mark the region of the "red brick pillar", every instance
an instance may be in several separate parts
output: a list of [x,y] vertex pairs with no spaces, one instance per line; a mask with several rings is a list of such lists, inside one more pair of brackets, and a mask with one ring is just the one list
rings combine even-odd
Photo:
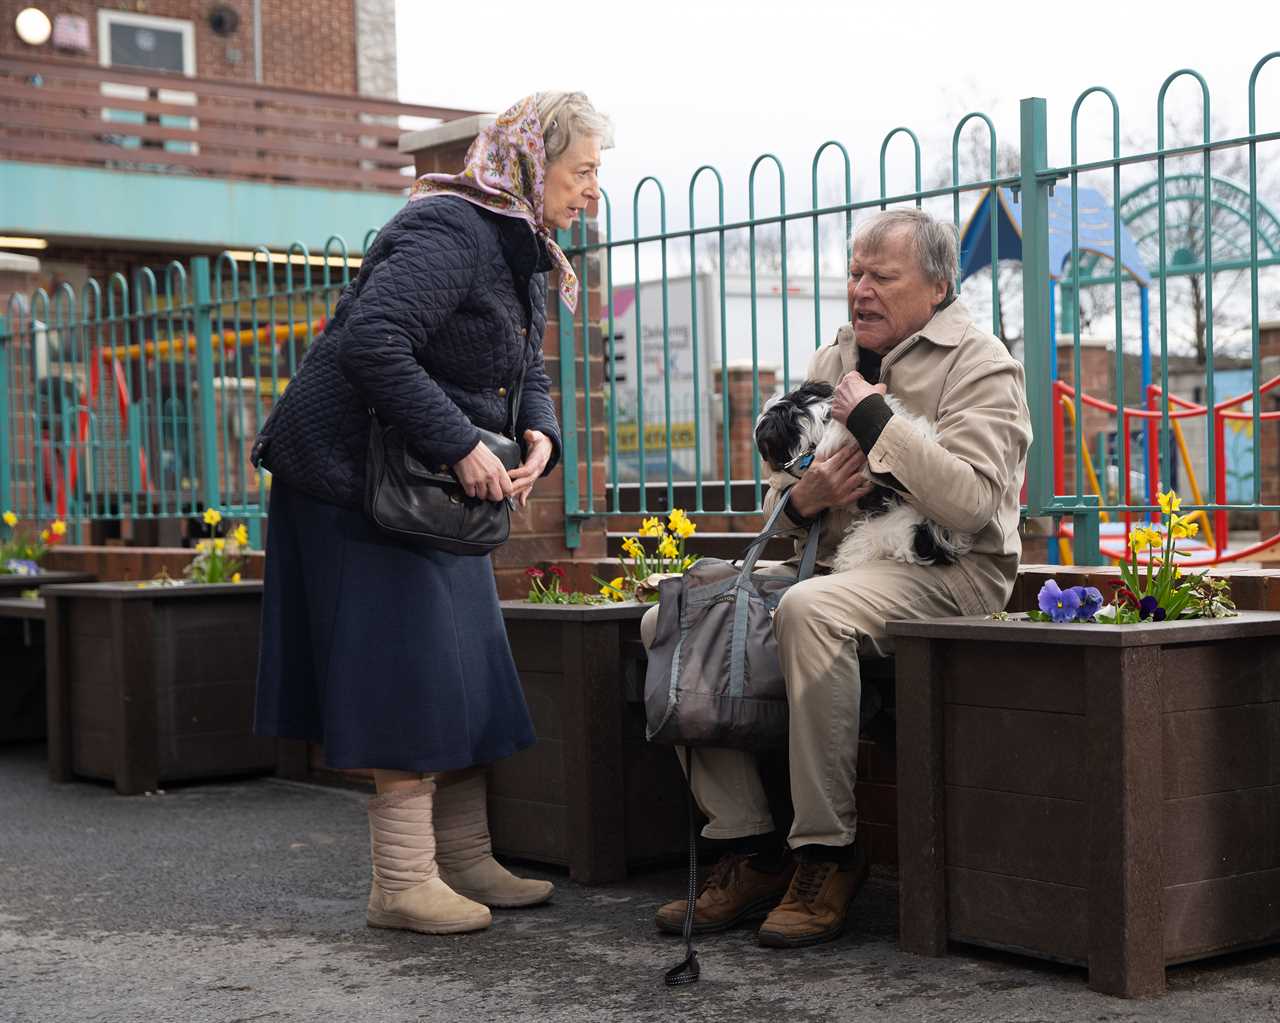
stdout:
[[[1113,342],[1109,339],[1081,337],[1081,371],[1084,395],[1110,402],[1116,401],[1114,378],[1114,357]],[[1082,439],[1094,461],[1094,469],[1105,492],[1105,467],[1097,464],[1097,436],[1099,432],[1114,430],[1115,422],[1114,415],[1086,405],[1083,409],[1082,424]],[[1075,494],[1075,435],[1070,415],[1066,410],[1055,407],[1051,414],[1063,416],[1064,436],[1064,493]],[[1068,385],[1074,384],[1074,351],[1073,338],[1060,336],[1057,344],[1058,378]],[[1083,489],[1084,494],[1092,493],[1087,477]]]
[[[566,547],[565,471],[575,471],[582,508],[588,505],[585,411],[589,394],[591,413],[591,484],[595,508],[605,508],[606,429],[602,332],[599,325],[604,303],[599,253],[593,253],[586,269],[587,286],[581,293],[572,328],[576,354],[575,371],[578,458],[576,467],[561,466],[538,484],[525,512],[513,514],[512,539],[492,558],[502,598],[524,596],[528,589],[524,574],[526,567],[548,561],[564,565],[577,589],[595,589],[590,576],[606,553],[605,519],[595,519],[581,523],[579,547]],[[399,143],[401,151],[413,154],[417,173],[456,172],[462,168],[468,148],[478,132],[493,122],[493,115],[477,115],[404,135]],[[551,381],[551,396],[559,415],[561,409],[560,304],[557,297],[558,275],[553,273],[548,280],[547,323],[543,341],[546,369]],[[599,239],[595,208],[588,210],[587,236],[593,242]],[[588,325],[589,373],[584,373],[582,357],[584,316]],[[573,260],[582,279],[582,259]],[[579,242],[575,226],[574,241]]]
[[[1261,500],[1263,504],[1280,504],[1280,421],[1263,421],[1260,425],[1262,435],[1254,439],[1261,447]],[[1262,363],[1258,379],[1264,381],[1280,374],[1280,320],[1259,324],[1260,343]],[[1266,539],[1280,532],[1280,513],[1268,512],[1259,515],[1259,539]],[[1280,412],[1280,391],[1273,390],[1262,396],[1261,412]]]
[[[753,478],[755,453],[754,430],[756,416],[753,400],[753,370],[751,364],[732,364],[728,367],[730,474],[728,478],[740,480]],[[776,390],[776,369],[762,366],[759,370],[759,393],[761,406]],[[717,430],[716,449],[717,467],[723,478],[724,470],[724,423]],[[713,409],[722,408],[722,396],[725,385],[723,369],[716,367],[717,392],[713,400]]]

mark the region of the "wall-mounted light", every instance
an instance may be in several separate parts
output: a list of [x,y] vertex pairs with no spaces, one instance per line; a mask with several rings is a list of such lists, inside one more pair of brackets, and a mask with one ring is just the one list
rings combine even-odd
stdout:
[[358,256],[322,255],[317,254],[305,256],[301,253],[264,252],[256,250],[228,250],[225,254],[238,262],[267,262],[284,264],[323,266],[326,265],[340,267],[345,265],[355,269],[362,265],[362,257]]
[[30,237],[0,236],[0,249],[27,249],[42,250],[47,248],[49,243],[46,239]]
[[19,38],[25,43],[35,46],[44,45],[49,39],[52,32],[52,22],[46,13],[36,7],[28,7],[23,9],[17,14],[14,25]]

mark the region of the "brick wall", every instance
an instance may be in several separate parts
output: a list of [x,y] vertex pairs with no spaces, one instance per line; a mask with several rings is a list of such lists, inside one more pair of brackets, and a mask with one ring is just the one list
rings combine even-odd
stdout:
[[[730,416],[729,430],[730,466],[730,479],[743,480],[753,478],[755,452],[754,431],[753,370],[751,366],[729,365],[728,370],[728,389]],[[776,370],[762,366],[759,370],[759,393],[762,401],[776,389]],[[717,431],[715,457],[717,470],[724,480],[723,424]],[[713,407],[719,408],[724,387],[724,371],[719,367],[715,369],[717,390]]]
[[[1114,401],[1114,351],[1102,343],[1090,343],[1082,338],[1081,353],[1081,372],[1084,394],[1107,401]],[[1094,472],[1101,472],[1103,467],[1097,464],[1096,438],[1099,432],[1114,430],[1115,424],[1114,416],[1085,405],[1082,418],[1082,439],[1094,461]],[[1064,493],[1073,494],[1076,488],[1075,475],[1075,436],[1069,413],[1064,412]],[[1059,379],[1069,385],[1074,385],[1074,348],[1072,339],[1059,339],[1057,353]],[[1083,488],[1085,493],[1091,492],[1087,477]]]
[[[342,93],[357,92],[357,70],[355,0],[266,0],[262,5],[262,33],[264,84]],[[50,44],[36,48],[23,43],[11,28],[18,11],[30,5],[29,0],[0,0],[0,55],[33,58],[52,56],[98,65],[98,10],[107,9],[194,22],[196,71],[199,77],[254,81],[253,0],[218,0],[240,13],[238,30],[226,37],[216,35],[209,26],[208,15],[212,5],[208,0],[118,0],[104,3],[91,0],[65,0],[46,8],[51,17],[61,14],[84,16],[89,21],[91,50],[87,55],[55,51]]]

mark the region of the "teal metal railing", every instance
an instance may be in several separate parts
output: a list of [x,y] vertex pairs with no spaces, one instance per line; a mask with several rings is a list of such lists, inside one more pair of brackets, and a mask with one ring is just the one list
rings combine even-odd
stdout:
[[83,541],[89,522],[131,519],[198,518],[209,506],[247,524],[254,543],[260,542],[268,492],[265,477],[248,460],[255,435],[358,264],[341,238],[332,237],[319,255],[297,242],[283,253],[264,249],[170,262],[158,272],[142,267],[130,281],[117,272],[103,286],[91,278],[79,295],[65,282],[54,292],[12,297],[0,325],[0,507],[43,526],[58,518],[67,522],[71,538]]
[[[749,430],[762,406],[761,375],[774,364],[780,390],[798,383],[792,364],[799,316],[784,298],[766,339],[762,312],[805,278],[815,347],[832,339],[837,322],[823,317],[820,223],[836,217],[848,225],[861,213],[909,202],[949,216],[959,230],[992,190],[1006,190],[1021,205],[1020,282],[1000,282],[1001,232],[989,231],[991,330],[1001,334],[1002,315],[1016,309],[1035,439],[1026,470],[1026,514],[1071,520],[1075,561],[1097,564],[1104,548],[1101,521],[1151,513],[1153,489],[1185,483],[1188,465],[1179,462],[1171,418],[1180,414],[1159,396],[1173,394],[1171,333],[1186,311],[1171,282],[1196,277],[1202,298],[1204,359],[1197,401],[1211,410],[1223,399],[1214,384],[1218,336],[1228,314],[1215,307],[1215,277],[1241,271],[1248,274],[1252,420],[1252,501],[1231,503],[1219,489],[1217,414],[1207,413],[1199,466],[1211,491],[1195,506],[1212,513],[1280,510],[1263,499],[1262,430],[1280,427],[1261,411],[1260,274],[1280,265],[1280,229],[1274,251],[1268,247],[1276,220],[1259,191],[1259,148],[1280,143],[1280,130],[1259,130],[1259,84],[1266,72],[1275,86],[1279,51],[1259,60],[1248,81],[1248,134],[1212,138],[1208,84],[1196,71],[1182,70],[1168,77],[1158,90],[1155,150],[1122,154],[1121,106],[1109,90],[1097,85],[1082,92],[1069,112],[1070,162],[1051,164],[1049,114],[1044,99],[1022,100],[1016,166],[1000,171],[996,124],[982,112],[967,113],[953,129],[949,186],[924,187],[921,137],[905,126],[892,129],[879,146],[878,195],[853,198],[850,154],[837,140],[824,143],[813,156],[811,208],[788,211],[785,170],[779,158],[766,152],[752,163],[745,182],[746,218],[726,222],[726,175],[708,163],[690,178],[687,226],[670,227],[663,183],[646,176],[632,193],[633,237],[614,238],[611,202],[605,195],[602,222],[561,235],[567,254],[585,270],[588,261],[606,266],[598,345],[593,347],[592,325],[560,317],[561,382],[587,375],[591,357],[605,362],[609,478],[600,501],[592,472],[597,441],[565,390],[565,509],[571,546],[581,523],[595,517],[629,518],[682,505],[690,514],[753,515],[762,505],[762,464],[732,465],[731,438]],[[1072,380],[1084,375],[1081,296],[1105,288],[1112,308],[1095,320],[1114,332],[1111,389],[1106,395],[1072,390],[1072,453],[1055,456],[1054,433],[1059,424],[1057,345],[1069,343]],[[619,468],[617,409],[630,403],[649,422],[656,388],[661,405],[658,435],[672,436],[672,401],[693,400],[698,447],[691,481],[675,470],[670,442],[657,461],[647,456],[643,429],[634,471]],[[1126,286],[1125,274],[1081,241],[1081,186],[1101,191],[1111,204],[1111,251],[1118,254],[1130,221],[1158,290],[1154,311],[1146,290]],[[1086,434],[1086,410],[1096,400],[1114,406],[1114,437],[1101,446],[1115,472],[1132,463],[1144,466],[1145,485],[1139,493],[1092,493],[1084,453],[1108,437]],[[1194,144],[1166,138],[1166,105],[1183,78],[1198,83],[1204,127]],[[1126,364],[1139,348],[1144,401],[1157,408],[1141,439],[1132,438],[1124,407]],[[1063,265],[1050,266],[1050,205],[1057,185],[1071,184],[1068,254]],[[1106,101],[1111,154],[1102,160],[1081,158],[1081,115]],[[819,204],[818,163],[828,147],[843,153],[844,202]],[[731,407],[729,386],[707,387],[714,373],[740,359],[751,364],[750,407]],[[726,268],[727,240],[746,236],[746,310],[735,320],[733,286]],[[914,188],[899,192],[889,185],[889,146],[899,134],[910,140]],[[1212,175],[1213,156],[1233,151],[1248,153],[1248,181],[1226,185]],[[963,172],[960,143],[984,129],[990,155],[985,172]],[[777,212],[758,211],[755,178],[766,162],[778,178]],[[1218,244],[1220,211],[1247,225],[1247,246]],[[694,208],[699,181],[714,179],[717,219],[707,224]],[[1146,210],[1133,197],[1149,185],[1157,191],[1155,231],[1136,228]],[[778,242],[766,289],[758,248],[765,230]],[[642,232],[642,193],[656,193],[658,231]],[[1196,163],[1192,202],[1181,184],[1176,212],[1165,183],[1188,178],[1186,163]],[[1170,252],[1171,227],[1189,228],[1199,250]],[[787,243],[806,220],[812,228],[811,254]],[[668,268],[677,249],[692,270],[674,277]],[[617,286],[614,265],[630,264],[627,285]],[[1146,333],[1154,315],[1159,346],[1149,350]],[[801,256],[811,256],[811,272],[795,273]],[[720,478],[710,477],[713,455],[719,452]],[[701,253],[711,253],[707,270],[698,274]],[[675,327],[686,324],[676,351]],[[1269,116],[1280,119],[1274,99]]]
[[[956,286],[1021,353],[1035,438],[1026,474],[1025,510],[1071,523],[1075,561],[1095,563],[1107,547],[1102,520],[1149,514],[1152,489],[1183,483],[1176,422],[1187,413],[1161,398],[1175,390],[1173,351],[1185,329],[1184,281],[1197,280],[1203,306],[1205,360],[1192,399],[1209,408],[1235,398],[1250,401],[1249,478],[1233,465],[1233,502],[1224,490],[1220,414],[1207,414],[1197,457],[1209,491],[1195,506],[1224,519],[1227,511],[1280,511],[1274,498],[1264,499],[1262,431],[1280,427],[1262,407],[1262,298],[1280,264],[1280,223],[1260,170],[1280,140],[1280,130],[1261,130],[1260,119],[1276,120],[1280,50],[1258,60],[1248,82],[1248,133],[1214,139],[1207,82],[1189,69],[1170,75],[1157,93],[1155,149],[1123,154],[1121,105],[1099,85],[1080,93],[1066,121],[1069,163],[1050,163],[1050,120],[1044,99],[1022,100],[1017,144],[1001,150],[995,123],[984,112],[969,112],[951,128],[950,164],[927,186],[922,134],[898,126],[880,143],[876,195],[854,196],[853,158],[841,141],[826,141],[813,154],[809,208],[790,206],[784,162],[768,152],[756,159],[739,187],[708,163],[689,178],[685,225],[675,225],[663,184],[646,176],[631,194],[633,225],[656,219],[657,230],[616,239],[612,201],[558,239],[578,268],[585,296],[602,289],[605,299],[591,315],[558,312],[558,377],[562,398],[566,543],[575,546],[589,518],[625,519],[682,506],[692,515],[739,517],[759,514],[764,476],[758,457],[741,446],[769,393],[797,384],[809,354],[847,321],[843,282],[849,227],[863,214],[905,203],[925,207],[962,228],[988,203],[990,215],[1017,202],[1019,274],[1009,275],[1009,237],[992,228],[988,239],[989,289],[972,276]],[[94,520],[197,516],[208,505],[248,521],[256,537],[265,513],[266,480],[247,461],[254,436],[358,262],[336,236],[317,254],[296,243],[285,252],[225,253],[87,284],[78,294],[67,285],[12,299],[0,320],[0,506],[40,522],[63,516],[77,537]],[[1065,391],[1073,416],[1065,427],[1056,347],[1061,343],[1074,381],[1086,375],[1082,297],[1107,295],[1111,306],[1093,318],[1114,333],[1110,394]],[[1129,231],[1147,263],[1157,300],[1084,242],[1082,187],[1108,196],[1112,253]],[[1226,325],[1248,332],[1249,392],[1224,397],[1214,379]],[[1205,126],[1193,144],[1167,138],[1167,113],[1186,87],[1195,89]],[[1130,462],[1143,468],[1144,486],[1095,494],[1088,482],[1087,450],[1128,481]],[[1060,265],[1050,265],[1051,207],[1057,187],[1070,185],[1068,247]],[[1111,152],[1101,160],[1082,157],[1084,113],[1104,114]],[[1123,410],[1140,342],[1142,429],[1131,437],[1134,414]],[[1227,154],[1243,154],[1247,180],[1224,183],[1212,170]],[[1247,277],[1247,308],[1227,308],[1224,273]],[[778,193],[767,210],[756,181],[767,163]],[[1097,401],[1109,403],[1106,429],[1085,424]],[[744,394],[734,396],[729,382],[742,366],[750,377]],[[905,165],[911,188],[893,186],[890,170]],[[821,199],[824,180],[838,198]],[[965,164],[962,143],[978,154]]]

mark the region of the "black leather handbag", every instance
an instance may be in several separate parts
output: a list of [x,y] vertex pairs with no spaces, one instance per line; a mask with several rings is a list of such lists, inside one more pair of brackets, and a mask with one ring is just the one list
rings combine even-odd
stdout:
[[[510,531],[511,502],[466,497],[456,476],[447,467],[439,470],[426,466],[409,451],[399,428],[381,423],[371,408],[366,473],[365,512],[381,531],[411,546],[441,550],[458,555],[485,556],[507,541]],[[507,428],[503,435],[480,428],[480,439],[510,472],[521,464],[522,450],[513,433],[523,385],[523,372],[510,403]]]

